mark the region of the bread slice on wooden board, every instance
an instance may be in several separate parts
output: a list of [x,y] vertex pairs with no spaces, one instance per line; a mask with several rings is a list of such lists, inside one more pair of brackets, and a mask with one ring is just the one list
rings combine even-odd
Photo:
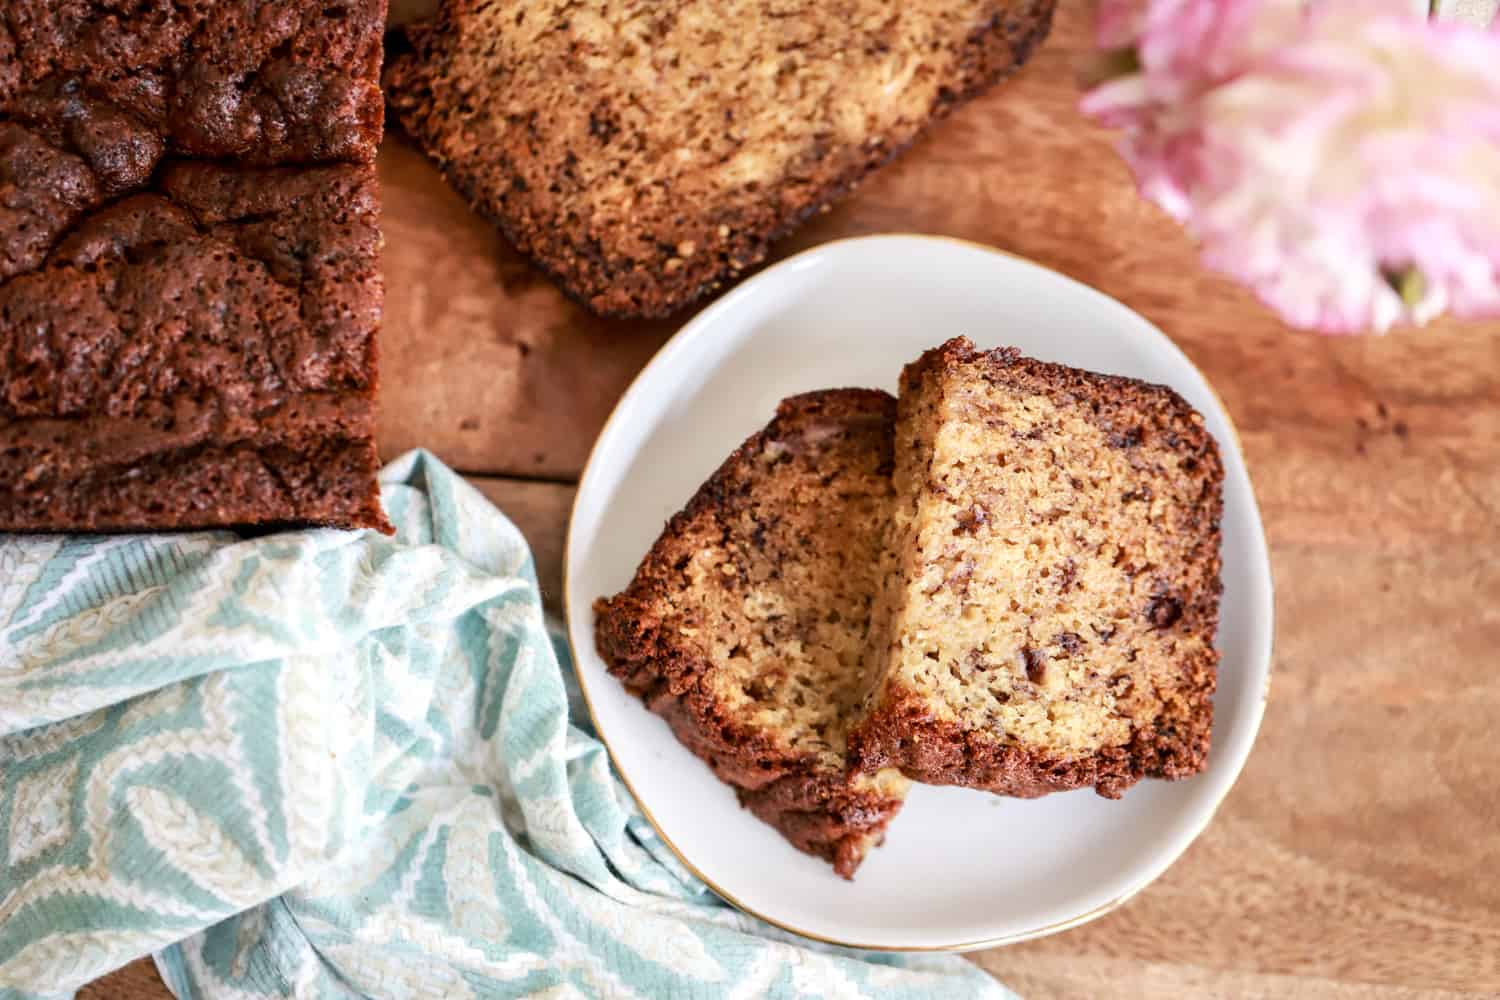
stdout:
[[769,244],[912,142],[929,123],[1022,64],[1049,29],[1054,0],[922,0],[897,5],[869,0],[627,0],[443,0],[436,18],[403,27],[407,50],[394,50],[384,76],[388,98],[399,121],[478,211],[490,218],[573,297],[605,316],[660,316],[680,308],[765,257]]
[[845,753],[845,734],[867,685],[864,656],[882,541],[891,506],[891,440],[895,401],[882,391],[828,390],[786,399],[769,425],[736,450],[666,527],[623,593],[595,602],[597,645],[611,672],[669,723],[678,738],[738,792],[741,802],[802,850],[823,857],[849,878],[900,807],[908,784],[896,771],[850,774]]
[[869,771],[894,766],[921,783],[961,785],[1025,797],[1088,785],[1113,798],[1144,776],[1181,778],[1202,770],[1209,750],[1216,665],[1222,464],[1200,415],[1168,388],[1031,360],[1012,350],[980,352],[963,338],[925,353],[903,372],[895,448],[895,503],[881,573],[884,584],[871,629],[871,667],[878,677],[850,739],[850,755]]

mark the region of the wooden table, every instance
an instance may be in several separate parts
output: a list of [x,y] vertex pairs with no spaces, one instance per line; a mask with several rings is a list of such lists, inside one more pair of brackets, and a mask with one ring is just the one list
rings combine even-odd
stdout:
[[[1202,270],[1187,238],[1137,197],[1106,136],[1076,115],[1072,67],[1088,36],[1080,5],[1066,4],[1049,44],[1016,81],[961,111],[842,206],[790,239],[783,254],[840,236],[883,231],[929,231],[989,243],[1045,264],[1119,298],[1165,329],[1214,383],[1238,425],[1267,526],[1278,590],[1274,684],[1263,728],[1246,770],[1207,831],[1167,874],[1120,910],[1066,934],[973,956],[1025,997],[1402,997],[1500,994],[1500,368],[1500,324],[1443,323],[1378,339],[1330,339],[1288,331],[1235,286]],[[388,291],[384,340],[383,451],[390,456],[421,444],[466,473],[519,524],[534,546],[549,601],[558,601],[563,533],[576,479],[598,428],[631,378],[679,323],[627,324],[592,319],[570,304],[464,207],[420,156],[393,136],[382,150]],[[166,997],[149,962],[138,962],[83,991],[83,998]]]

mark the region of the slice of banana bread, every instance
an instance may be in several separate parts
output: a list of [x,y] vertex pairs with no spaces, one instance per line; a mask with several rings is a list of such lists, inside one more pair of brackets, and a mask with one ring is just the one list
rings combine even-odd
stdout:
[[1055,0],[921,0],[916,3],[707,0],[608,3],[603,0],[441,0],[437,18],[404,28],[407,52],[393,52],[383,79],[396,117],[478,211],[491,219],[571,295],[602,315],[665,315],[765,257],[767,245],[913,141],[925,126],[1020,65],[1048,31]]
[[669,723],[677,737],[738,792],[741,802],[800,849],[832,861],[838,873],[849,878],[900,807],[909,783],[894,770],[851,775],[845,755],[846,732],[865,686],[864,653],[884,529],[890,512],[893,399],[882,391],[830,390],[786,399],[769,426],[746,441],[668,524],[623,594],[595,602],[597,645],[611,672]]
[[895,454],[896,502],[884,555],[882,591],[871,630],[871,659],[878,674],[850,740],[850,754],[868,771],[896,765],[911,779],[1029,797],[1085,785],[1114,798],[1143,776],[1181,778],[1201,771],[1209,748],[1216,666],[1222,464],[1200,416],[1170,389],[1026,359],[1012,349],[980,353],[965,339],[955,339],[909,365],[902,376]]

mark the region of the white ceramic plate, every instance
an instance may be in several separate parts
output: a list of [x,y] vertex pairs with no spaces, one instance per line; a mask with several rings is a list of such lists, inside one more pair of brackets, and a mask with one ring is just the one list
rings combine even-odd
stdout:
[[[855,239],[820,246],[764,271],[704,310],[676,335],[637,378],[605,426],[582,478],[570,526],[565,600],[577,669],[599,732],[648,817],[689,867],[727,899],[770,922],[805,935],[843,944],[886,949],[968,949],[1022,940],[1070,927],[1106,912],[1161,874],[1203,829],[1242,768],[1261,719],[1269,676],[1273,606],[1268,556],[1253,492],[1230,420],[1204,378],[1166,336],[1129,308],[1073,280],[1006,254],[945,239],[899,235]],[[782,397],[817,388],[855,386],[895,389],[900,368],[925,349],[961,333],[983,348],[1012,345],[1037,358],[1171,385],[1204,414],[1225,459],[1221,652],[1212,753],[1205,773],[1183,782],[1143,781],[1117,802],[1080,790],[1024,802],[956,788],[915,786],[882,847],[872,852],[851,884],[838,878],[824,862],[800,853],[738,805],[733,794],[607,673],[592,640],[592,599],[623,589],[664,523],[742,440],[765,424]]]

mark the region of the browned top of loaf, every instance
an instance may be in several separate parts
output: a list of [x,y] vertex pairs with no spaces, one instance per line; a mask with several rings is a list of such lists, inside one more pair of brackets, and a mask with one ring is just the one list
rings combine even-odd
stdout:
[[894,644],[882,702],[856,738],[870,767],[899,761],[913,777],[1027,795],[1085,784],[1114,796],[1143,775],[1182,777],[1201,769],[1209,746],[1215,678],[1222,464],[1199,415],[1169,388],[1028,359],[1011,350],[980,352],[962,338],[926,354],[904,371],[897,437],[897,503],[886,573],[897,582],[884,640]]
[[662,315],[679,308],[765,256],[767,245],[911,142],[928,123],[1023,62],[1049,28],[1053,0],[923,0],[913,3],[722,0],[664,0],[660,2],[442,0],[436,20],[406,29],[411,51],[393,56],[384,76],[396,115],[477,209],[492,219],[573,296],[604,315]]
[[126,4],[57,0],[8,0],[0,14],[0,110],[13,119],[56,131],[87,152],[96,152],[104,174],[133,156],[116,142],[165,143],[174,155],[234,159],[259,164],[341,160],[371,162],[380,137],[384,109],[378,85],[386,7],[384,0],[147,0]]
[[9,0],[0,7],[0,201],[0,281],[39,265],[57,238],[90,210],[132,191],[147,189],[160,162],[167,156],[215,158],[255,165],[373,161],[383,125],[383,104],[378,85],[386,0],[145,0],[141,3],[104,5],[73,0]]
[[384,116],[378,83],[385,0],[148,0],[127,4],[53,0],[14,0],[0,6],[0,529],[162,528],[245,522],[296,521],[387,527],[378,505],[372,415],[381,284],[373,162]]
[[786,399],[771,424],[739,447],[666,527],[624,592],[596,603],[598,646],[611,671],[671,724],[677,737],[739,791],[745,804],[804,850],[824,856],[849,876],[899,806],[906,783],[895,773],[872,777],[848,775],[844,740],[864,683],[863,656],[883,527],[889,515],[892,397],[869,390],[829,390]]
[[[181,161],[162,168],[153,191],[128,196],[86,217],[50,252],[43,267],[0,284],[0,528],[176,527],[216,523],[211,512],[173,509],[185,498],[166,494],[143,498],[114,482],[170,464],[221,460],[226,450],[316,456],[347,461],[349,480],[276,484],[274,507],[239,510],[238,521],[305,521],[384,526],[374,491],[373,402],[380,293],[378,211],[372,166],[238,169]],[[217,481],[231,503],[239,474]]]

